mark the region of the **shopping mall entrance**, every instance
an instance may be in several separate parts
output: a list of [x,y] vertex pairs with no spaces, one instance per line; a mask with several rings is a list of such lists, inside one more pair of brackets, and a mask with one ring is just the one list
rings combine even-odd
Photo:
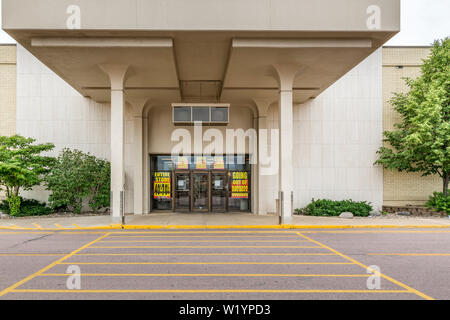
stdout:
[[159,210],[179,212],[219,212],[240,211],[247,212],[251,211],[250,202],[251,174],[248,156],[244,155],[238,156],[160,156],[151,156],[151,172],[152,182],[151,199],[152,210]]

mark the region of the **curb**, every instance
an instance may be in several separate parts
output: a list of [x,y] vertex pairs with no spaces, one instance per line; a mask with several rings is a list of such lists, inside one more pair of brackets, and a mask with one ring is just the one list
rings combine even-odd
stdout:
[[170,225],[166,226],[158,225],[130,225],[113,224],[105,226],[77,227],[71,228],[48,228],[40,227],[32,228],[13,226],[0,226],[0,230],[19,230],[34,231],[72,231],[95,230],[159,230],[182,229],[272,229],[276,230],[283,229],[438,229],[436,228],[443,229],[447,228],[450,229],[450,225],[370,225]]

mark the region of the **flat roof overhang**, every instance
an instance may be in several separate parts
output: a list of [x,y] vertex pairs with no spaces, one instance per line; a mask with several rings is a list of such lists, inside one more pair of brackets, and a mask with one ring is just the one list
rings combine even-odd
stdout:
[[[38,7],[34,0],[2,0],[3,29],[23,46],[84,96],[90,97],[99,103],[110,101],[109,79],[98,65],[113,63],[130,65],[124,82],[127,96],[148,98],[152,103],[205,102],[247,103],[260,98],[277,100],[278,84],[273,73],[273,65],[283,63],[297,65],[300,71],[294,82],[294,102],[301,103],[315,97],[382,45],[400,30],[400,0],[247,0],[233,1],[211,0],[167,0],[163,1],[121,0],[75,0],[81,11],[81,30],[66,29],[67,9],[74,1],[58,0],[41,0]],[[368,30],[368,8],[374,5],[380,7],[381,23],[378,30]]]

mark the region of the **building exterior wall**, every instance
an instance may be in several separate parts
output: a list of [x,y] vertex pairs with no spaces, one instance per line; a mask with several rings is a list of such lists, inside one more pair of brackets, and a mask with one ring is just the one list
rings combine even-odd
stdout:
[[[422,60],[426,58],[430,52],[430,48],[426,47],[385,47],[383,50],[383,131],[388,130],[393,130],[394,124],[401,121],[399,114],[393,109],[389,101],[393,96],[393,92],[406,92],[408,89],[403,78],[405,77],[414,78],[420,75]],[[390,205],[423,204],[434,191],[441,191],[441,177],[435,176],[422,177],[419,173],[401,173],[396,171],[384,170],[383,175],[383,187],[384,191],[383,204]]]
[[[17,49],[17,118],[16,125],[18,134],[28,137],[34,137],[40,143],[51,142],[55,144],[55,148],[51,153],[56,156],[61,149],[65,148],[76,149],[87,152],[99,157],[110,159],[110,110],[109,105],[96,103],[90,99],[83,97],[25,49],[18,44]],[[44,201],[48,201],[48,194],[41,186],[30,192],[23,192],[24,196]]]
[[14,135],[16,130],[16,45],[0,45],[0,120],[0,136],[5,136]]
[[[383,191],[382,169],[372,165],[376,159],[376,151],[381,145],[382,115],[381,84],[381,63],[382,55],[381,50],[377,50],[333,85],[316,98],[304,104],[294,106],[294,155],[295,189],[294,208],[302,208],[313,199],[325,198],[335,200],[351,199],[359,201],[370,201],[375,208],[381,208]],[[272,113],[272,126],[277,124],[276,117],[277,113]]]
[[[402,77],[414,77],[419,74],[421,61],[429,52],[429,48],[383,48],[373,54],[313,100],[303,104],[294,106],[294,151],[295,187],[294,208],[304,207],[314,198],[366,200],[372,202],[377,209],[383,205],[422,204],[433,191],[439,191],[441,183],[439,177],[423,177],[419,175],[387,171],[373,165],[382,139],[382,131],[391,129],[399,119],[388,102],[393,93],[406,90]],[[56,146],[53,155],[65,148],[78,149],[106,159],[110,159],[110,108],[108,104],[100,104],[82,96],[19,45],[17,49],[17,67],[16,62],[16,46],[0,46],[0,112],[2,116],[0,123],[0,135],[17,134],[34,137],[40,142],[53,142]],[[157,154],[170,153],[175,143],[170,141],[171,132],[177,128],[171,123],[171,106],[154,106],[149,113],[148,124],[148,153]],[[131,107],[127,105],[125,131],[126,201],[126,212],[133,212],[133,117]],[[262,207],[258,211],[275,212],[278,189],[278,176],[260,176]],[[241,128],[246,130],[255,126],[255,115],[252,110],[243,106],[232,105],[230,111],[230,126],[217,128],[225,135],[225,129]],[[268,129],[278,128],[278,108],[276,103],[269,108],[267,123]],[[46,202],[48,193],[38,188],[23,195]],[[192,136],[194,128],[188,128]],[[17,91],[15,77],[17,73]]]

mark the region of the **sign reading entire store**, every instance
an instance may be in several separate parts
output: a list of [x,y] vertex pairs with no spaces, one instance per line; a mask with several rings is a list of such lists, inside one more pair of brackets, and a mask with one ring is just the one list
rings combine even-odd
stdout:
[[170,199],[171,197],[171,173],[169,172],[154,172],[153,183],[153,190],[154,198],[157,199]]
[[248,199],[248,176],[247,172],[233,172],[232,175],[232,193],[231,198],[236,199]]

